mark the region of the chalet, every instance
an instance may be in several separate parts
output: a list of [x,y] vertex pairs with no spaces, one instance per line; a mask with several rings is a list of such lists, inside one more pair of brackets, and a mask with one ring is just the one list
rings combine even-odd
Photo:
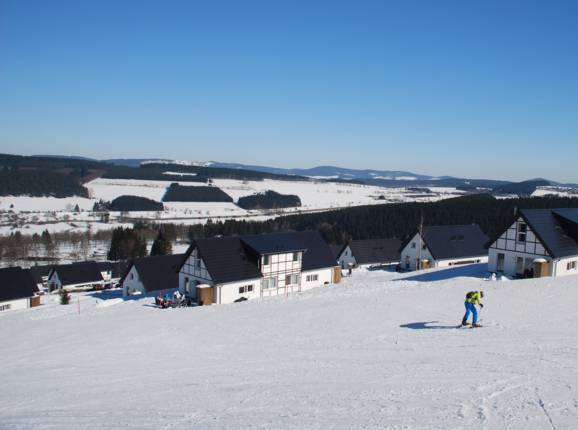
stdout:
[[96,262],[91,261],[54,266],[50,271],[48,278],[48,283],[49,291],[64,288],[68,289],[87,288],[103,288],[105,283],[101,271]]
[[489,271],[513,277],[531,277],[560,276],[572,274],[578,274],[578,209],[525,209],[519,210],[512,224],[489,244]]
[[486,245],[489,239],[476,224],[465,225],[425,226],[417,232],[407,241],[403,245],[401,251],[401,269],[406,270],[416,270],[439,267],[477,263],[483,263],[488,261]]
[[12,310],[25,309],[39,305],[40,296],[37,296],[38,290],[36,283],[29,270],[25,270],[20,267],[9,267],[11,268],[0,269],[0,312]]
[[129,266],[127,271],[120,281],[123,291],[123,296],[126,297],[132,295],[145,295],[163,290],[176,290],[179,286],[179,278],[178,271],[180,264],[183,260],[184,254],[177,254],[173,255],[169,255],[145,257],[135,259]]
[[370,239],[368,240],[354,240],[343,246],[338,253],[337,258],[338,263],[342,269],[357,267],[365,267],[370,268],[400,264],[400,253],[401,241],[397,239]]
[[328,246],[316,231],[299,232],[233,237],[221,237],[196,240],[189,248],[179,269],[179,290],[198,302],[222,304],[259,297],[293,293],[340,281],[340,271],[336,269],[336,262]]

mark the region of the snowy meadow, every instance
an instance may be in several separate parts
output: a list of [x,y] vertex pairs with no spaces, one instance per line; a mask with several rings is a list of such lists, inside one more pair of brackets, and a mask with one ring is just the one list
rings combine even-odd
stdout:
[[[578,330],[574,323],[578,293],[576,276],[514,281],[487,281],[484,264],[403,275],[380,271],[357,271],[341,283],[291,296],[262,299],[230,305],[160,310],[152,306],[152,299],[122,301],[112,293],[86,293],[73,297],[73,305],[60,306],[52,296],[39,308],[0,315],[0,338],[3,365],[0,369],[0,421],[2,429],[152,429],[227,428],[346,429],[350,428],[415,429],[573,429],[578,421]],[[485,290],[485,306],[481,314],[482,329],[456,328],[463,315],[463,300],[467,290]]]

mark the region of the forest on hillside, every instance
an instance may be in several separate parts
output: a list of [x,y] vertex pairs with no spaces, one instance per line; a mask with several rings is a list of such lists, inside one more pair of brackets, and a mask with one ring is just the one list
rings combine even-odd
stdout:
[[168,188],[162,199],[165,202],[233,202],[233,199],[219,188],[210,186],[183,186],[173,182]]
[[239,198],[237,205],[245,210],[260,209],[272,209],[294,207],[300,207],[302,203],[298,195],[284,195],[271,190],[269,190],[263,193],[259,193]]
[[414,233],[422,220],[424,225],[478,224],[489,237],[494,237],[512,222],[517,209],[534,208],[578,207],[578,198],[551,197],[514,199],[496,199],[489,195],[479,194],[427,203],[404,203],[355,207],[326,212],[292,215],[261,222],[229,220],[222,222],[210,222],[204,225],[194,225],[189,228],[190,239],[223,235],[257,234],[281,231],[318,230],[329,244],[341,244],[350,239],[393,238],[404,240]]
[[14,167],[0,167],[0,196],[10,196],[26,195],[36,197],[51,196],[60,198],[70,196],[88,197],[88,191],[82,186],[80,174],[75,171],[59,173],[43,169],[36,170]]

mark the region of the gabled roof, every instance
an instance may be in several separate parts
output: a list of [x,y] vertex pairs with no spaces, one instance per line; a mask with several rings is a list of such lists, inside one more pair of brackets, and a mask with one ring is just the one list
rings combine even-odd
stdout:
[[302,271],[333,267],[337,266],[337,263],[328,245],[317,231],[304,231],[300,232],[289,233],[294,235],[295,239],[305,251],[304,252],[302,262]]
[[522,209],[518,212],[527,223],[548,252],[554,258],[559,258],[578,255],[578,209]]
[[95,283],[103,281],[102,275],[96,262],[92,261],[87,262],[83,262],[54,266],[50,273],[50,277],[54,271],[56,272],[63,286],[71,285]]
[[329,245],[331,251],[336,261],[338,260],[341,254],[344,250],[346,248],[347,244],[341,245]]
[[133,266],[135,266],[139,277],[144,286],[145,290],[149,292],[167,289],[173,289],[178,288],[178,271],[183,258],[184,254],[167,255],[144,257],[135,259],[129,266],[122,280],[123,282]]
[[194,241],[189,248],[182,262],[181,267],[195,248],[198,249],[199,256],[203,261],[213,281],[218,284],[238,281],[248,279],[260,278],[261,275],[256,263],[250,259],[247,250],[241,241],[239,237],[215,237],[217,238],[199,239]]
[[336,266],[336,261],[328,246],[317,232],[313,231],[278,233],[273,234],[232,237],[220,237],[195,240],[189,248],[179,267],[179,270],[195,248],[196,248],[214,282],[218,284],[258,278],[262,277],[258,264],[259,255],[266,255],[275,252],[279,253],[297,251],[303,251],[302,267],[303,271]]
[[118,261],[111,261],[97,262],[98,267],[101,272],[111,272],[111,278],[121,278],[131,264],[131,262],[123,260]]
[[422,237],[430,252],[436,260],[461,258],[487,255],[487,250],[485,246],[489,239],[482,231],[477,224],[470,224],[467,225],[424,226],[422,230]]
[[43,277],[48,277],[50,270],[53,266],[51,265],[43,265],[39,266],[33,266],[29,269],[34,279],[37,284],[42,284],[43,282]]
[[38,291],[37,285],[32,276],[31,272],[20,267],[9,267],[11,268],[0,269],[0,302],[21,299],[34,296]]
[[368,240],[354,240],[349,243],[349,245],[357,264],[373,264],[389,262],[400,262],[400,253],[401,241],[398,239],[370,239]]
[[294,252],[306,250],[305,249],[296,236],[296,233],[274,233],[272,234],[267,234],[246,236],[242,236],[243,243],[260,255]]

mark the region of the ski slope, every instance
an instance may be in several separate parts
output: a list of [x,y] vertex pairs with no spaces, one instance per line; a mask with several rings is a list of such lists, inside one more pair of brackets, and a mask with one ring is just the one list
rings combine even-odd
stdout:
[[[277,297],[230,305],[162,310],[152,307],[149,299],[124,301],[113,296],[81,295],[79,316],[76,296],[68,307],[49,303],[37,309],[0,314],[1,368],[0,417],[1,429],[216,429],[227,428],[270,429],[575,429],[578,422],[578,329],[575,323],[578,294],[578,275],[557,279],[510,281],[486,281],[484,264],[410,274],[358,271],[339,284],[288,297]],[[472,289],[483,289],[486,293],[481,329],[455,329],[463,314],[463,296]]]

